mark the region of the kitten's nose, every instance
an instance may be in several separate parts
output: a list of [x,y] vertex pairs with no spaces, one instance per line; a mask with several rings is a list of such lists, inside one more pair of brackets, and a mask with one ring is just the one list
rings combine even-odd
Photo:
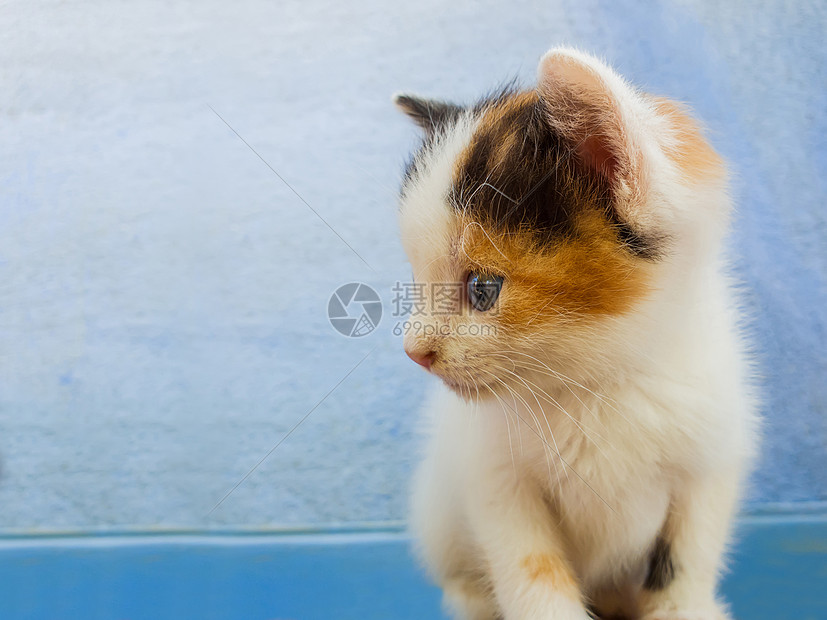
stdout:
[[428,351],[424,353],[413,351],[406,349],[406,353],[409,357],[412,360],[427,370],[431,370],[430,369],[434,356],[434,351]]

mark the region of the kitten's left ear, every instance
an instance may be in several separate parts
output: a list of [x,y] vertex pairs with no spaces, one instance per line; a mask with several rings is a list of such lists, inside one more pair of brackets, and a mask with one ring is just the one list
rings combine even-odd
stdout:
[[587,171],[605,178],[612,190],[615,206],[621,219],[631,223],[646,215],[635,212],[647,189],[641,147],[644,138],[636,126],[637,109],[640,105],[640,96],[617,74],[596,58],[567,48],[558,48],[550,51],[541,59],[538,69],[538,92],[546,110],[547,120],[558,135],[562,136]]
[[[729,210],[727,201],[706,199],[686,209],[675,203],[666,204],[662,199],[651,200],[651,188],[657,175],[671,174],[672,179],[692,189],[691,195],[698,195],[707,188],[713,188],[722,197],[726,174],[722,160],[706,140],[700,128],[680,105],[639,92],[599,59],[572,49],[558,48],[548,52],[539,62],[537,90],[544,107],[548,124],[566,143],[589,173],[601,176],[607,181],[613,196],[614,216],[634,233],[651,239],[668,233],[668,229],[680,224],[675,218],[693,217],[698,220],[726,216]],[[702,211],[704,218],[697,218]]]
[[392,99],[395,105],[417,123],[429,136],[438,130],[453,123],[463,112],[464,108],[452,103],[405,94],[395,94]]

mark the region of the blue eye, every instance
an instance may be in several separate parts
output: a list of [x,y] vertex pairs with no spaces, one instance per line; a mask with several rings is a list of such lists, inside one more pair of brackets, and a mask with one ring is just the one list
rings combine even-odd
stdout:
[[483,312],[490,310],[496,302],[503,284],[503,277],[494,275],[474,272],[471,272],[467,278],[467,293],[469,301],[476,310]]

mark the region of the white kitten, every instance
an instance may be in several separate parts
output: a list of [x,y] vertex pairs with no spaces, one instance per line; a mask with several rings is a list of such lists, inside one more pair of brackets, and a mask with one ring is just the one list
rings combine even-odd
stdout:
[[[569,49],[553,49],[541,59],[535,91],[505,90],[469,108],[402,95],[395,102],[425,129],[425,142],[410,164],[402,190],[400,218],[403,243],[428,303],[421,329],[405,334],[407,354],[444,382],[427,409],[433,428],[428,452],[416,478],[411,524],[425,562],[444,590],[446,603],[457,617],[479,620],[582,619],[589,615],[666,620],[715,620],[729,617],[716,596],[716,585],[742,481],[755,450],[757,423],[749,368],[721,248],[731,209],[724,165],[680,106],[636,91],[599,60]],[[445,289],[458,290],[452,311],[445,312]]]

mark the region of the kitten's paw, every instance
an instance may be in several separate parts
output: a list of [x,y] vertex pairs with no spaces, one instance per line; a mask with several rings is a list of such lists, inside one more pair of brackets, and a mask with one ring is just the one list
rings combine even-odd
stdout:
[[473,581],[463,579],[461,580],[453,580],[443,585],[443,604],[447,612],[454,618],[464,620],[501,620],[501,615],[492,595],[477,583]]

